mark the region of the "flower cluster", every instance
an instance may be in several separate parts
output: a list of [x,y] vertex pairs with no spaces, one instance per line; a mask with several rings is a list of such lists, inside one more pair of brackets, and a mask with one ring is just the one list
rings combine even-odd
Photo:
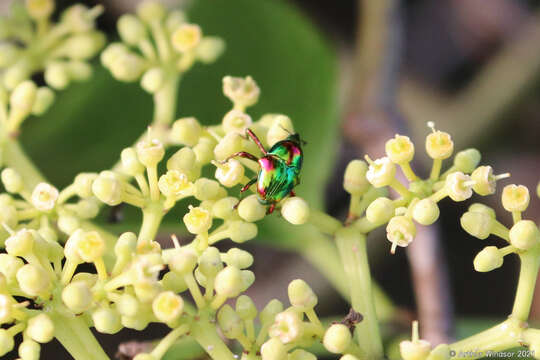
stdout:
[[[91,76],[92,70],[88,61],[96,55],[105,44],[105,36],[95,29],[95,20],[104,9],[100,6],[89,8],[80,4],[70,6],[62,13],[59,22],[55,23],[50,20],[55,7],[54,0],[27,0],[24,7],[20,2],[13,2],[10,14],[0,19],[0,116],[8,133],[16,135],[22,122],[30,115],[38,116],[44,113],[54,100],[54,93],[52,89],[59,90],[64,89],[73,81],[83,81]],[[48,86],[39,87],[31,79],[32,75],[43,72],[45,82]]]
[[[366,233],[379,226],[386,224],[387,239],[392,243],[391,251],[393,254],[397,246],[406,247],[415,237],[417,224],[426,226],[433,224],[440,216],[438,202],[447,197],[454,201],[459,202],[469,199],[475,193],[484,196],[495,193],[497,181],[506,178],[509,174],[494,175],[492,167],[488,165],[479,166],[481,155],[476,149],[467,149],[457,153],[451,166],[441,173],[443,159],[451,158],[454,148],[450,134],[435,129],[434,125],[430,123],[432,131],[426,138],[425,147],[427,154],[434,160],[429,178],[423,180],[417,176],[410,165],[415,153],[415,146],[407,136],[397,135],[385,144],[386,156],[372,161],[366,154],[367,163],[361,160],[353,160],[347,167],[344,178],[344,189],[351,194],[351,209],[349,218],[362,232]],[[381,189],[391,188],[401,196],[394,200],[382,195]],[[407,180],[406,186],[397,178],[397,171],[398,166]],[[364,211],[366,216],[357,219]]]

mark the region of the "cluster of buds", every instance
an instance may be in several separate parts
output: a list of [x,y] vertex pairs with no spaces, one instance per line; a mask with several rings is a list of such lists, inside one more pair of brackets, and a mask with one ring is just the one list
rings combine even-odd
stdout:
[[217,59],[224,49],[224,42],[217,37],[203,36],[201,28],[197,25],[189,23],[184,13],[178,10],[168,11],[159,3],[154,1],[145,1],[138,5],[136,15],[128,14],[121,16],[117,24],[118,31],[122,42],[110,44],[101,55],[101,60],[104,66],[108,68],[117,80],[131,82],[139,80],[143,89],[150,93],[158,92],[172,76],[176,79],[176,74],[188,71],[197,60],[203,63],[212,63]]
[[[55,8],[55,0],[27,0],[24,6],[18,2],[13,2],[10,14],[0,19],[0,117],[10,135],[16,135],[22,122],[30,115],[41,115],[48,109],[54,99],[54,93],[51,88],[58,90],[66,88],[70,82],[86,80],[90,77],[92,71],[88,61],[98,53],[105,43],[105,36],[95,29],[95,20],[103,10],[101,6],[89,8],[79,4],[69,7],[62,13],[58,22],[52,22],[51,17]],[[44,72],[44,79],[47,86],[38,87],[31,79],[33,74]]]
[[540,231],[538,226],[534,221],[522,219],[522,213],[527,209],[530,200],[530,196],[528,188],[522,185],[511,184],[504,187],[502,194],[502,204],[504,209],[512,214],[513,220],[513,225],[509,228],[497,220],[493,209],[485,205],[477,203],[471,205],[467,212],[462,215],[461,220],[461,225],[465,231],[471,235],[482,240],[487,238],[492,234],[507,241],[508,245],[502,248],[498,248],[495,246],[487,246],[477,254],[474,260],[474,267],[476,271],[483,272],[487,272],[500,267],[503,263],[504,256],[512,253],[516,253],[521,255],[527,253],[537,253],[540,249]]
[[[495,193],[497,181],[506,178],[510,174],[493,175],[492,166],[479,166],[481,155],[476,149],[468,149],[457,153],[451,166],[446,171],[441,172],[443,160],[451,157],[453,150],[453,142],[449,134],[435,129],[434,125],[430,123],[432,131],[426,138],[425,148],[427,153],[434,161],[429,178],[421,179],[416,175],[410,165],[415,153],[414,143],[406,136],[397,135],[385,143],[386,156],[373,161],[366,155],[367,163],[361,160],[354,160],[348,165],[344,178],[344,189],[351,194],[351,206],[349,220],[363,232],[369,232],[374,228],[386,224],[387,239],[392,243],[391,251],[393,254],[397,246],[406,247],[415,237],[417,224],[426,226],[434,223],[440,215],[438,202],[447,197],[456,202],[467,200],[475,193],[484,196]],[[393,200],[380,194],[380,189],[391,188],[401,196]],[[398,166],[407,180],[406,186],[396,177]],[[364,211],[366,216],[357,219]]]

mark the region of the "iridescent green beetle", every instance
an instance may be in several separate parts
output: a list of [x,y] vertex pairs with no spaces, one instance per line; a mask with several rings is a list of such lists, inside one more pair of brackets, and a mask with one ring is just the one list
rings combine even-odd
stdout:
[[300,182],[299,177],[302,165],[303,158],[302,145],[304,143],[300,138],[299,134],[290,134],[286,139],[276,143],[267,151],[264,147],[261,142],[251,129],[246,129],[246,135],[250,137],[259,148],[264,156],[260,158],[246,152],[238,152],[233,154],[223,161],[223,163],[234,157],[242,157],[259,162],[260,168],[257,177],[250,180],[240,191],[244,192],[257,181],[257,187],[258,199],[261,204],[270,205],[268,212],[269,214],[273,212],[277,203],[278,203],[287,196],[295,196],[293,189]]

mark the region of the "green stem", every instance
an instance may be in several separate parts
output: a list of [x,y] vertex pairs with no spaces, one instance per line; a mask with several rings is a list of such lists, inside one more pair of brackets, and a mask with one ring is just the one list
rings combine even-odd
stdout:
[[524,328],[524,323],[516,319],[510,318],[509,319],[491,328],[472,336],[449,345],[449,347],[452,352],[452,359],[475,359],[485,357],[488,351],[496,352],[515,347],[520,346],[520,342]]
[[335,218],[320,211],[311,211],[309,219],[309,223],[316,227],[319,231],[325,234],[333,235],[342,225],[340,221]]
[[336,242],[340,253],[349,287],[351,291],[351,304],[353,309],[362,314],[364,318],[362,322],[357,325],[355,334],[361,349],[365,351],[367,359],[383,359],[383,347],[375,307],[370,272],[367,255],[366,237],[353,228],[349,227],[339,230],[336,234]]
[[522,321],[526,321],[528,318],[533,298],[536,281],[540,264],[539,258],[538,254],[534,253],[527,253],[520,255],[521,262],[520,275],[513,308],[511,316]]
[[32,191],[38,183],[46,181],[37,168],[27,157],[17,140],[10,138],[6,138],[4,145],[4,158],[5,166],[12,168],[24,179],[24,182],[28,191]]
[[151,354],[157,359],[161,359],[167,351],[174,343],[178,339],[189,331],[189,324],[184,324],[173,330],[163,338],[157,346],[152,350]]
[[150,203],[147,207],[143,209],[143,220],[140,232],[138,238],[138,247],[140,248],[151,243],[154,239],[156,235],[162,220],[164,214],[163,212],[163,208],[162,203],[156,202],[154,203]]
[[109,360],[109,358],[99,344],[83,319],[83,318],[68,314],[64,314],[58,311],[56,311],[49,314],[55,325],[55,337],[66,349],[75,360]]
[[153,124],[159,125],[157,124],[167,125],[173,122],[176,115],[176,109],[178,85],[180,77],[177,73],[171,73],[168,80],[159,91],[154,94],[154,111]]
[[235,357],[219,336],[216,330],[216,325],[210,322],[210,317],[206,314],[202,313],[200,319],[194,322],[191,330],[191,334],[212,359],[219,360],[235,360]]

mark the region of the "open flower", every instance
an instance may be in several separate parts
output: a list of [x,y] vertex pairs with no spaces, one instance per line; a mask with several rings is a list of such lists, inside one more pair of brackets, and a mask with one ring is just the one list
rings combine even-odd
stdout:
[[187,176],[183,173],[177,170],[168,170],[166,174],[162,175],[159,180],[158,183],[159,188],[163,195],[174,198],[190,195],[193,190],[193,183],[189,182]]
[[293,310],[287,310],[276,315],[274,324],[270,328],[269,333],[271,337],[276,337],[280,339],[282,343],[286,344],[298,340],[302,336],[303,330],[301,318],[297,312]]
[[191,204],[189,207],[190,211],[182,218],[189,232],[195,234],[200,234],[205,232],[209,230],[212,224],[212,218],[210,212],[206,210],[201,207],[193,207]]
[[45,183],[39,183],[34,189],[31,200],[33,205],[40,211],[49,211],[53,209],[59,194],[58,190],[54,187],[49,184]]

